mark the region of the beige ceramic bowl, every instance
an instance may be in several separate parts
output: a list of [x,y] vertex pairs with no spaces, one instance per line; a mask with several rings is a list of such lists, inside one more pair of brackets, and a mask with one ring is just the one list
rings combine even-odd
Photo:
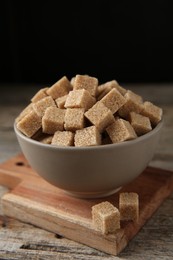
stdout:
[[60,147],[41,143],[25,136],[14,127],[20,146],[24,154],[30,165],[39,175],[50,183],[64,190],[74,196],[85,198],[91,198],[102,197],[110,195],[117,191],[121,187],[135,179],[146,167],[154,155],[160,137],[161,129],[163,125],[162,120],[152,131],[134,140],[128,141],[122,143],[91,147]]

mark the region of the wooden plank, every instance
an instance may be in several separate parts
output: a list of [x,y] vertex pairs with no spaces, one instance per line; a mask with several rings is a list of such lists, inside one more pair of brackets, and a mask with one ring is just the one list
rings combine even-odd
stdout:
[[61,190],[52,186],[42,179],[29,167],[27,162],[22,155],[20,155],[0,165],[0,183],[4,184],[12,188],[11,192],[4,195],[2,199],[3,210],[5,215],[18,219],[24,222],[30,223],[42,228],[64,236],[73,240],[90,246],[110,254],[117,255],[128,243],[142,227],[145,223],[152,215],[166,197],[169,196],[173,189],[173,173],[168,171],[152,168],[148,168],[135,180],[131,183],[125,186],[120,192],[125,191],[131,191],[139,193],[140,203],[140,216],[139,223],[127,222],[123,222],[120,229],[116,234],[106,235],[101,234],[93,228],[91,217],[91,207],[95,204],[107,200],[114,204],[118,208],[118,201],[119,193],[103,199],[97,199],[87,200],[70,197]]

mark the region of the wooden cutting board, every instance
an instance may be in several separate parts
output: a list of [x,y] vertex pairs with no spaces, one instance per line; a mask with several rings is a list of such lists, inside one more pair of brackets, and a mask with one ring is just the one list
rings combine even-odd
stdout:
[[94,229],[91,217],[91,207],[96,204],[106,200],[118,207],[118,203],[119,193],[117,193],[109,197],[101,199],[80,199],[68,196],[65,192],[49,184],[40,177],[31,169],[23,155],[19,155],[12,158],[6,162],[0,165],[0,184],[8,187],[12,190],[5,194],[2,199],[3,212],[6,215],[53,232],[78,242],[82,243],[110,254],[116,255],[124,249],[128,243],[137,233],[157,209],[166,197],[170,195],[173,190],[173,172],[148,167],[139,177],[129,184],[124,187],[118,192],[130,191],[139,193],[140,211],[139,223],[127,222],[121,222],[121,229],[115,234],[104,235]]

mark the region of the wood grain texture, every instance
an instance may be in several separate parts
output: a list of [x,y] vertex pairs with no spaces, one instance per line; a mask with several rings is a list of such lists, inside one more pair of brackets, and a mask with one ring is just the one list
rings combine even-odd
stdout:
[[[103,260],[112,259],[129,259],[136,260],[140,259],[151,260],[169,260],[173,259],[173,248],[172,244],[173,238],[173,192],[162,204],[153,216],[144,226],[117,257],[109,255],[100,251],[65,238],[59,235],[19,221],[8,217],[4,217],[2,213],[2,206],[0,202],[0,259],[47,259],[45,260],[54,259],[99,259]],[[161,168],[173,171],[173,84],[141,84],[131,85],[127,84],[123,86],[143,96],[145,100],[149,100],[162,107],[164,111],[164,125],[162,137],[154,157],[149,166]],[[41,86],[15,86],[11,87],[11,94],[9,93],[8,86],[1,86],[0,105],[0,162],[4,162],[20,152],[20,148],[17,142],[13,129],[13,124],[14,120],[22,109],[27,105],[30,99]],[[0,185],[0,197],[8,190]]]
[[120,192],[126,192],[131,191],[139,193],[140,203],[140,215],[138,223],[128,222],[121,223],[121,229],[114,234],[104,235],[94,229],[92,222],[91,211],[91,207],[99,202],[107,200],[118,208],[119,192],[105,199],[93,199],[87,200],[71,197],[65,194],[65,192],[50,185],[35,173],[29,166],[23,155],[19,155],[0,165],[0,182],[8,187],[12,188],[11,192],[6,194],[2,198],[2,207],[5,215],[34,225],[61,235],[73,240],[100,250],[107,253],[115,255],[119,254],[127,245],[129,241],[133,238],[160,205],[167,196],[169,196],[173,189],[173,173],[171,172],[153,168],[147,168],[141,175],[128,185],[124,186]]

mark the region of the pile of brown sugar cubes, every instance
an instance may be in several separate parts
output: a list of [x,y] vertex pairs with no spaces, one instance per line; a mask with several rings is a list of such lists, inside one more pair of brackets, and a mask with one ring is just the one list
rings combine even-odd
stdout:
[[35,94],[30,103],[21,113],[16,120],[16,127],[26,136],[46,144],[62,146],[73,146],[77,147],[102,145],[121,142],[134,139],[151,131],[159,122],[162,118],[162,109],[148,101],[143,102],[142,97],[133,92],[122,87],[114,80],[105,83],[100,86],[97,78],[86,75],[77,75],[69,81],[66,76],[63,77],[50,87],[41,89]]
[[137,193],[133,192],[123,192],[119,194],[119,208],[116,207],[111,203],[107,201],[104,201],[93,206],[92,207],[92,219],[94,228],[100,232],[104,234],[115,233],[121,228],[121,221],[133,221],[134,223],[138,223],[139,219],[139,197]]

